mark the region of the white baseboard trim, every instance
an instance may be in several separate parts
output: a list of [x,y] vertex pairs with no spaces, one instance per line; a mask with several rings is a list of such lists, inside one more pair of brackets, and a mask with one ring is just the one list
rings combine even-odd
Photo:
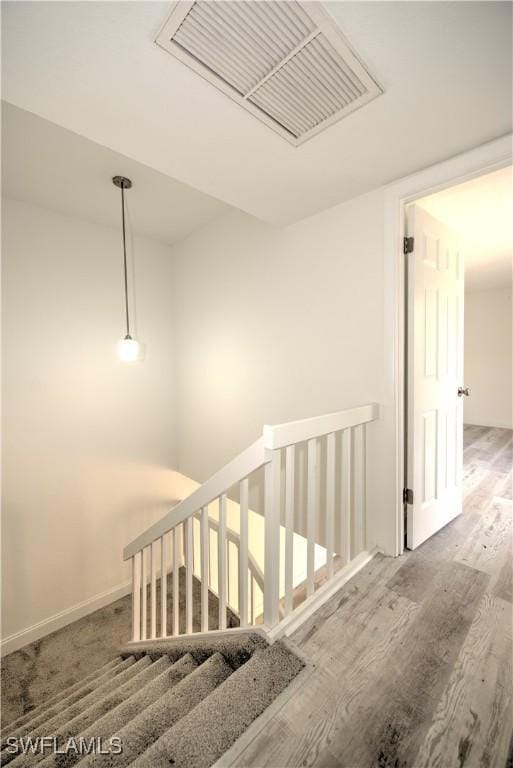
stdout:
[[477,426],[493,428],[513,429],[513,425],[510,423],[506,423],[499,421],[491,419],[484,419],[478,423],[474,422],[464,422],[464,426],[472,427],[473,426]]
[[45,636],[129,594],[131,590],[131,580],[85,600],[31,626],[0,640],[0,655],[4,657]]
[[308,598],[290,615],[274,628],[268,631],[268,639],[273,642],[281,637],[289,637],[326,602],[348,581],[360,571],[377,554],[383,550],[375,546],[371,551],[363,551],[359,554],[347,565],[338,572],[332,579],[322,586],[312,595]]

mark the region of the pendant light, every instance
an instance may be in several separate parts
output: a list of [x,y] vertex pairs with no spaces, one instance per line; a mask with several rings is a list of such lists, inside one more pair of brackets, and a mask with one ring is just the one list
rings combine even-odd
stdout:
[[140,358],[140,345],[138,341],[131,336],[130,331],[128,289],[128,277],[127,264],[126,241],[125,210],[124,191],[132,187],[132,183],[130,179],[122,176],[114,176],[112,180],[113,184],[121,190],[122,229],[124,277],[125,309],[126,323],[126,336],[118,342],[117,349],[119,358],[124,362],[137,362]]

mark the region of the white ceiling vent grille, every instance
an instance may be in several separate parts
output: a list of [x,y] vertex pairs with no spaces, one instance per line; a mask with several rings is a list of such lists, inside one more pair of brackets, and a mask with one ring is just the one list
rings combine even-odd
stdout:
[[300,144],[380,94],[381,90],[349,45],[336,24],[317,2],[300,2],[292,0],[178,0],[155,42],[181,60],[294,144]]

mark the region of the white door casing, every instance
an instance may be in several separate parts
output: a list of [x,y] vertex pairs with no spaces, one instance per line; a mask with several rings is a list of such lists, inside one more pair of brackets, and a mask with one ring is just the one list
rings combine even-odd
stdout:
[[458,396],[458,387],[463,385],[463,326],[464,276],[462,255],[454,235],[443,225],[416,204],[407,208],[407,234],[414,239],[414,251],[408,254],[407,367],[407,485],[413,492],[413,501],[407,505],[407,546],[412,550],[462,512],[462,476],[463,408],[462,397]]

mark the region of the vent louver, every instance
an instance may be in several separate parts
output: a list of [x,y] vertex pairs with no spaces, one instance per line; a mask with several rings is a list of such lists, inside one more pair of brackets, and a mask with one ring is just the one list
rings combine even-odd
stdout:
[[157,44],[181,60],[294,144],[299,144],[379,95],[382,91],[350,47],[336,24],[318,3],[293,0],[197,0],[193,2],[178,0],[156,40]]

